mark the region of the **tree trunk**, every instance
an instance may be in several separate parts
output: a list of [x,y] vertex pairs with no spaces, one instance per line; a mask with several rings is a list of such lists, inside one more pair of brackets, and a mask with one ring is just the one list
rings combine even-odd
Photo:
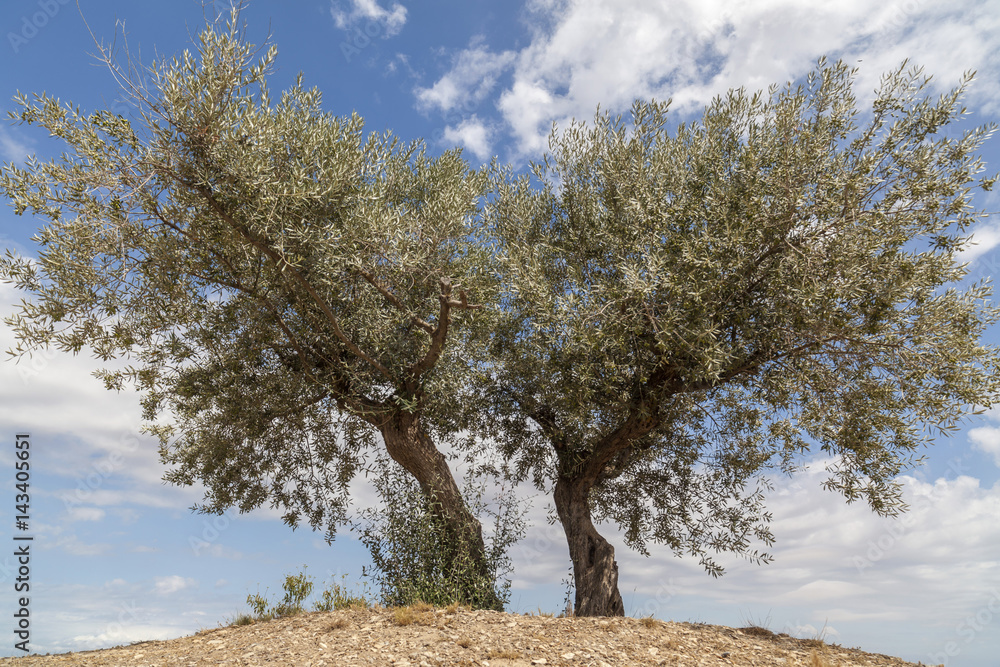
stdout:
[[555,484],[554,497],[557,512],[566,534],[574,572],[576,616],[624,616],[624,604],[618,588],[618,567],[614,557],[614,548],[597,531],[592,521],[588,499],[590,486],[579,481],[560,476]]
[[432,501],[432,507],[445,530],[443,536],[449,547],[452,573],[463,586],[464,603],[480,608],[503,611],[503,602],[496,592],[495,575],[486,562],[486,551],[480,522],[469,510],[444,456],[421,426],[417,415],[401,412],[381,426],[381,431],[388,454],[417,480],[424,495]]

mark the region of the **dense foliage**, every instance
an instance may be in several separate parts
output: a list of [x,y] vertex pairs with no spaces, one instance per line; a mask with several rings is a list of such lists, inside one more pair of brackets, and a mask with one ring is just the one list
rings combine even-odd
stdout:
[[244,512],[270,501],[293,527],[303,519],[329,536],[347,519],[348,484],[373,451],[382,447],[438,502],[435,506],[463,558],[485,567],[481,527],[466,507],[437,442],[456,438],[462,412],[476,407],[458,399],[469,362],[457,348],[463,329],[476,326],[474,314],[492,294],[493,279],[481,270],[483,250],[474,237],[477,203],[487,187],[486,174],[470,170],[457,150],[430,157],[421,142],[404,143],[387,133],[364,133],[360,116],[337,117],[323,110],[320,92],[298,83],[273,102],[265,81],[277,55],[273,46],[261,56],[245,38],[236,9],[225,26],[207,26],[194,52],[157,63],[146,72],[105,52],[105,60],[131,97],[138,115],[132,120],[103,110],[87,114],[50,96],[20,97],[17,121],[41,127],[65,141],[68,151],[58,160],[4,166],[0,186],[19,214],[27,211],[48,219],[36,239],[41,249],[37,260],[9,255],[0,265],[0,276],[33,297],[10,320],[22,353],[50,345],[76,353],[88,346],[102,360],[127,356],[137,362],[126,370],[102,374],[110,390],[132,383],[144,394],[145,415],[161,440],[167,480],[179,484],[203,483],[208,491],[202,510],[216,513],[234,505]]
[[273,101],[266,84],[277,51],[258,52],[244,37],[236,9],[224,29],[209,25],[195,50],[144,69],[104,58],[135,104],[133,119],[103,111],[87,114],[50,96],[20,97],[16,121],[42,127],[68,145],[61,158],[2,167],[0,187],[17,212],[42,216],[38,259],[6,255],[0,274],[29,297],[8,322],[18,339],[15,355],[51,346],[76,353],[88,347],[100,360],[128,357],[134,365],[101,374],[108,388],[137,387],[172,483],[206,485],[205,512],[279,506],[287,523],[334,531],[348,520],[349,484],[366,465],[382,469],[376,485],[387,507],[362,530],[392,601],[424,597],[502,608],[503,551],[521,532],[505,503],[490,546],[449,467],[448,449],[499,455],[510,482],[530,480],[552,494],[574,565],[577,614],[622,614],[614,550],[594,524],[611,520],[642,553],[651,541],[698,557],[712,575],[722,572],[712,554],[730,551],[764,563],[772,537],[763,496],[768,471],[794,472],[804,455],[817,447],[832,460],[826,486],[887,516],[904,509],[895,477],[919,460],[918,448],[1000,395],[1000,356],[980,338],[999,317],[987,284],[955,287],[967,274],[957,257],[980,213],[971,206],[972,187],[992,187],[976,152],[994,127],[954,131],[967,82],[935,101],[921,72],[903,67],[885,76],[869,111],[854,97],[854,70],[822,61],[804,84],[755,93],[736,89],[712,102],[698,121],[669,130],[667,103],[636,101],[629,120],[604,114],[552,134],[550,154],[523,177],[499,165],[472,171],[456,149],[431,157],[421,142],[405,143],[388,133],[365,133],[361,118],[326,113],[320,93],[299,82]]
[[770,467],[792,473],[804,453],[816,446],[833,460],[826,486],[851,501],[863,499],[880,515],[893,515],[903,508],[895,477],[918,461],[917,449],[935,433],[952,431],[961,417],[995,403],[1000,387],[997,350],[979,341],[998,315],[988,283],[956,288],[967,272],[956,256],[981,214],[969,201],[983,164],[976,152],[994,127],[951,130],[964,112],[959,101],[971,77],[937,101],[927,96],[927,77],[905,66],[885,76],[869,111],[860,109],[853,90],[854,70],[822,61],[804,84],[755,93],[735,89],[713,101],[699,121],[668,130],[666,103],[636,101],[629,121],[599,113],[592,125],[577,123],[550,138],[551,153],[525,177],[497,170],[488,218],[506,291],[492,351],[496,371],[485,377],[497,406],[489,418],[506,422],[497,441],[520,477],[553,489],[576,569],[577,612],[621,613],[621,598],[602,597],[618,580],[612,550],[591,522],[610,519],[624,530],[628,545],[643,551],[650,540],[699,557],[712,574],[722,572],[710,554],[728,550],[761,562],[770,558],[753,545],[772,541],[757,482]]

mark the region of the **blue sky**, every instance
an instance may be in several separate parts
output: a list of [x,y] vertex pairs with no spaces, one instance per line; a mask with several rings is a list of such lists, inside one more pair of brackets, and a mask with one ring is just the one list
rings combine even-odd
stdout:
[[[325,108],[339,114],[360,113],[371,130],[391,129],[406,139],[424,137],[435,151],[458,145],[477,166],[494,155],[520,166],[540,153],[552,122],[592,118],[596,106],[624,113],[635,97],[673,98],[677,121],[690,119],[715,95],[733,86],[763,88],[805,75],[822,54],[860,63],[859,92],[871,91],[881,74],[908,58],[928,69],[943,92],[968,68],[980,72],[969,97],[970,124],[1000,117],[1000,10],[992,0],[929,0],[814,2],[803,0],[674,0],[530,0],[523,2],[376,0],[255,0],[245,14],[252,39],[270,35],[280,52],[271,90],[288,87],[298,72],[325,92]],[[291,532],[273,509],[216,518],[190,513],[201,492],[164,485],[155,442],[140,434],[137,396],[107,393],[91,373],[98,365],[88,357],[49,353],[0,365],[0,471],[4,480],[13,480],[13,434],[27,430],[33,435],[32,562],[32,648],[40,652],[90,649],[154,638],[176,637],[217,625],[244,609],[247,593],[279,590],[283,575],[305,566],[318,580],[357,582],[368,553],[346,532],[331,546],[306,528]],[[1000,421],[999,411],[967,421],[960,432],[927,450],[928,464],[902,478],[912,510],[903,520],[884,520],[821,489],[823,460],[793,480],[777,479],[770,501],[776,537],[775,562],[762,568],[733,560],[725,577],[713,581],[696,563],[656,549],[648,559],[627,550],[610,525],[604,529],[617,545],[622,591],[629,614],[737,626],[752,621],[783,631],[935,664],[995,666],[1000,650]],[[96,50],[75,2],[68,0],[7,0],[0,7],[0,111],[11,111],[14,92],[46,91],[88,109],[122,107],[113,78],[88,55]],[[183,50],[202,25],[202,2],[141,3],[107,0],[79,0],[87,23],[98,37],[108,41],[123,29],[143,60]],[[515,566],[510,611],[560,610],[569,563],[560,527],[545,523],[547,499],[535,497],[528,536],[510,550]],[[972,279],[995,275],[1000,264],[1000,217],[993,215],[974,231],[977,244],[966,252]],[[0,159],[21,162],[29,153],[51,158],[60,147],[37,131],[1,124]],[[32,257],[35,222],[0,208],[0,244]],[[0,556],[0,609],[9,620],[14,606],[12,556]],[[0,505],[0,539],[7,540],[14,515],[12,490]],[[8,285],[0,285],[0,309],[7,315],[20,297]],[[992,171],[1000,170],[1000,138],[983,151]],[[12,633],[3,627],[0,655],[14,655]],[[360,506],[373,501],[372,493],[359,480],[356,497]],[[1000,211],[1000,197],[979,197],[979,208]],[[0,347],[9,348],[14,339],[0,327]],[[991,330],[987,342],[1000,343],[1000,331]]]

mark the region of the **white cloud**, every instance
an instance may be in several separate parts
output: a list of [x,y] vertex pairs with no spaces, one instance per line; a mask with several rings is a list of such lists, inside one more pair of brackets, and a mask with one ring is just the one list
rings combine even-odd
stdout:
[[987,454],[993,457],[995,464],[1000,468],[1000,427],[987,426],[983,426],[968,430],[968,437],[973,443],[974,448]]
[[73,556],[100,556],[112,553],[113,549],[113,545],[109,543],[86,543],[82,541],[74,535],[47,540],[46,548],[51,548],[61,550],[67,554]]
[[74,507],[69,509],[69,519],[72,521],[100,521],[105,517],[106,513],[105,511],[99,508],[91,507]]
[[18,163],[24,161],[31,152],[29,144],[15,136],[7,127],[0,126],[0,160],[7,162],[11,162]]
[[170,626],[146,625],[132,625],[117,623],[109,623],[105,631],[98,634],[87,634],[74,636],[71,641],[77,651],[115,646],[126,645],[142,641],[171,639],[177,636],[177,629]]
[[[982,606],[984,590],[1000,586],[1000,566],[995,558],[1000,549],[1000,484],[985,489],[976,478],[965,476],[924,482],[908,475],[900,478],[911,511],[896,519],[880,518],[863,503],[847,504],[841,496],[822,490],[825,461],[815,460],[807,471],[791,479],[778,479],[766,505],[773,514],[772,529],[778,541],[769,551],[776,560],[762,567],[731,556],[717,557],[728,571],[720,580],[709,577],[694,558],[676,556],[666,548],[654,546],[648,559],[626,547],[620,533],[608,524],[598,529],[615,546],[620,575],[619,585],[629,613],[676,620],[704,620],[706,616],[721,624],[739,624],[749,614],[770,616],[770,628],[803,637],[827,636],[856,646],[864,636],[864,648],[916,658],[950,640],[955,625]],[[569,559],[561,526],[545,523],[545,498],[530,513],[532,525],[524,539],[512,548],[514,603],[519,591],[551,586],[566,578]],[[884,631],[874,646],[867,626],[876,622]]]
[[183,577],[176,575],[154,578],[154,588],[157,593],[163,595],[169,595],[188,588],[197,587],[197,581],[193,579]]
[[338,28],[345,29],[351,29],[361,23],[365,24],[363,28],[371,37],[368,25],[373,23],[386,32],[385,37],[391,37],[399,33],[407,19],[407,9],[398,2],[393,3],[391,9],[384,9],[377,0],[348,0],[349,10],[342,9],[345,3],[334,0],[331,4],[331,14]]
[[429,88],[417,88],[415,92],[418,108],[425,111],[435,109],[446,112],[463,107],[467,110],[471,110],[492,92],[501,73],[513,63],[516,54],[512,50],[493,54],[478,40],[474,39],[469,48],[463,50],[455,56],[451,70]]
[[[817,3],[806,0],[774,0],[734,3],[723,0],[681,0],[669,4],[653,0],[536,0],[528,4],[529,21],[533,28],[532,42],[516,54],[511,83],[499,95],[497,104],[521,155],[542,150],[553,121],[564,128],[570,119],[591,120],[598,104],[612,113],[625,112],[635,98],[673,99],[675,111],[694,112],[731,87],[744,86],[752,90],[798,78],[810,70],[819,56],[843,57],[847,62],[862,61],[857,90],[861,97],[875,88],[881,75],[911,57],[916,65],[927,65],[939,89],[951,88],[965,69],[979,69],[980,76],[971,93],[984,110],[1000,104],[1000,15],[985,3],[972,0],[904,0],[887,4],[850,0],[839,3]],[[468,49],[435,85],[418,93],[419,105],[445,107],[479,91],[479,81],[463,76],[477,62],[490,62],[481,46]]]
[[781,596],[782,601],[792,603],[809,603],[828,600],[843,599],[848,596],[867,595],[871,593],[871,588],[847,581],[813,580]]
[[[971,238],[955,259],[961,263],[977,264],[974,268],[995,271],[995,261],[992,257],[988,259],[984,257],[1000,244],[1000,216],[992,216],[972,229]],[[979,267],[978,264],[985,264]]]
[[456,127],[449,126],[444,130],[443,139],[446,143],[459,145],[473,153],[478,160],[485,162],[491,157],[490,146],[490,130],[474,116],[465,120]]
[[[973,448],[992,457],[996,465],[1000,468],[1000,426],[983,425],[967,430],[967,437]],[[984,415],[989,421],[1000,422],[1000,408],[996,407],[986,411]]]

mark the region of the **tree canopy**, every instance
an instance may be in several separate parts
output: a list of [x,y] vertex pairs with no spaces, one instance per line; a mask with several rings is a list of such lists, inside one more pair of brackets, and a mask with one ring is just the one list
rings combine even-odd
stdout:
[[[668,130],[668,103],[635,101],[629,121],[598,112],[594,122],[552,132],[549,153],[524,176],[498,165],[473,171],[456,149],[431,157],[423,144],[365,130],[360,116],[333,116],[302,79],[273,102],[266,84],[277,51],[260,52],[244,38],[237,8],[224,29],[208,26],[193,51],[140,70],[103,56],[135,104],[136,117],[83,112],[48,95],[19,96],[15,120],[45,128],[69,147],[58,160],[3,166],[0,188],[18,212],[43,216],[38,260],[7,254],[0,275],[30,296],[9,322],[19,340],[15,355],[47,346],[136,362],[125,370],[101,373],[108,388],[138,387],[172,483],[206,485],[205,512],[280,506],[287,521],[333,532],[347,520],[348,482],[382,449],[417,484],[421,507],[395,514],[388,543],[418,543],[438,560],[420,576],[446,584],[475,606],[502,608],[491,568],[497,563],[438,443],[495,447],[511,478],[551,491],[574,564],[577,614],[623,614],[614,550],[594,524],[607,519],[622,528],[628,545],[646,553],[649,542],[699,557],[710,574],[722,573],[712,554],[729,551],[765,563],[772,538],[763,495],[769,471],[791,472],[816,447],[832,460],[827,487],[886,516],[904,510],[895,477],[919,460],[918,448],[1000,395],[1000,355],[980,338],[1000,314],[989,302],[990,285],[955,286],[967,274],[957,255],[981,213],[971,206],[972,188],[993,186],[976,152],[993,126],[953,132],[969,76],[951,93],[932,100],[923,73],[903,67],[885,76],[869,111],[862,111],[853,91],[855,70],[823,61],[804,83],[752,94],[740,88],[714,100],[698,121]],[[383,494],[405,487],[413,504],[418,492],[383,469]],[[421,526],[434,526],[441,540],[421,541]]]
[[[303,519],[331,536],[346,517],[348,483],[364,464],[365,452],[380,446],[417,481],[456,539],[469,544],[455,556],[479,563],[480,580],[485,576],[481,528],[466,506],[436,440],[457,437],[457,421],[469,406],[459,398],[468,361],[457,349],[458,335],[493,293],[494,279],[480,269],[483,253],[471,229],[487,182],[485,171],[472,171],[456,149],[432,158],[421,142],[404,143],[389,133],[365,133],[359,116],[339,117],[323,110],[321,93],[298,82],[273,102],[265,81],[277,55],[273,45],[262,54],[245,38],[237,7],[224,27],[208,25],[192,52],[154,64],[146,73],[104,51],[104,59],[134,101],[136,119],[101,111],[87,114],[48,95],[20,96],[16,121],[43,127],[66,142],[69,151],[57,160],[4,166],[0,186],[18,214],[28,211],[48,219],[36,239],[41,248],[37,261],[10,255],[0,264],[0,276],[34,297],[9,321],[19,341],[16,354],[49,345],[74,352],[89,346],[101,360],[129,356],[137,362],[126,370],[102,373],[110,390],[132,383],[143,393],[146,419],[166,414],[173,420],[151,427],[160,436],[167,481],[208,487],[204,511],[219,512],[234,505],[246,512],[269,500],[293,527]],[[499,608],[503,604],[479,582],[469,585],[467,602]]]
[[722,572],[710,554],[729,551],[766,562],[754,543],[772,543],[760,487],[769,468],[790,473],[813,446],[833,460],[825,486],[886,516],[904,509],[895,477],[918,461],[917,449],[935,433],[951,431],[962,416],[995,403],[1000,387],[997,349],[981,344],[981,335],[999,316],[987,284],[956,288],[967,272],[956,256],[981,214],[969,200],[983,165],[976,151],[995,129],[991,125],[951,133],[969,77],[937,101],[927,96],[928,77],[904,66],[885,76],[868,113],[861,110],[852,89],[856,70],[822,61],[805,83],[753,93],[738,88],[714,100],[700,120],[668,131],[668,103],[636,101],[629,121],[599,113],[592,125],[577,123],[550,138],[550,153],[524,177],[498,170],[487,215],[506,292],[491,354],[499,360],[488,380],[496,406],[489,418],[506,423],[498,440],[518,476],[552,490],[574,562],[578,614],[622,614],[613,549],[592,524],[607,519],[623,529],[627,544],[644,552],[650,540],[699,557],[709,573]]

